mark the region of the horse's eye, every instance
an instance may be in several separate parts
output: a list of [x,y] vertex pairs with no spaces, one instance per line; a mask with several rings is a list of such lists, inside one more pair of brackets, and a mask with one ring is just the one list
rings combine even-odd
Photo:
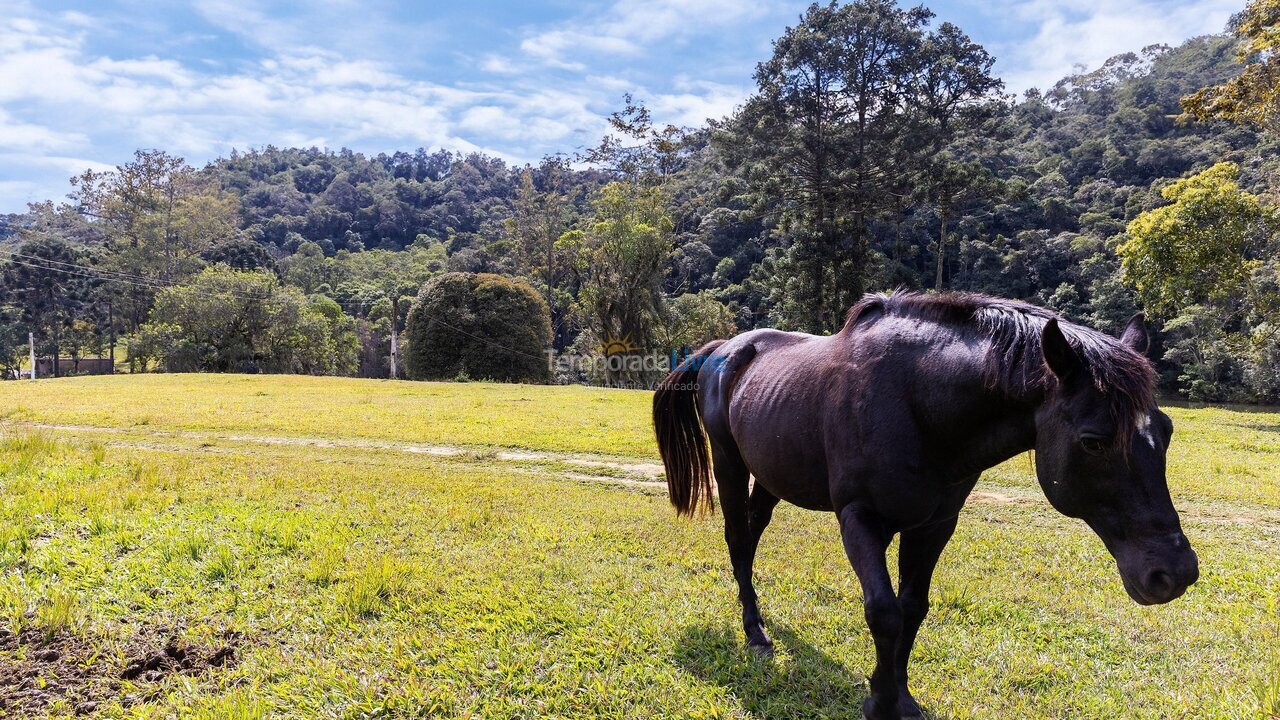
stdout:
[[1109,447],[1109,443],[1105,438],[1097,436],[1085,436],[1080,439],[1081,445],[1086,452],[1092,455],[1104,455],[1107,451]]

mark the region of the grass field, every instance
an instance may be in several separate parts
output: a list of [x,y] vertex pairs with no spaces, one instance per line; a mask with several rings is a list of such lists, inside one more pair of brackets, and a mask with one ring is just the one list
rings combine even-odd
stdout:
[[[757,566],[763,611],[779,646],[774,659],[756,658],[742,648],[735,595],[718,519],[676,520],[667,503],[649,434],[647,393],[596,389],[279,377],[149,375],[0,383],[0,712],[13,717],[80,714],[108,717],[857,718],[873,654],[856,583],[841,552],[834,518],[783,506],[765,536]],[[1280,718],[1280,413],[1244,410],[1171,408],[1177,430],[1170,454],[1170,485],[1202,564],[1201,581],[1172,605],[1142,609],[1129,600],[1102,545],[1084,526],[1054,514],[1037,491],[1027,457],[1018,457],[984,477],[940,566],[930,615],[913,656],[914,691],[931,718]]]

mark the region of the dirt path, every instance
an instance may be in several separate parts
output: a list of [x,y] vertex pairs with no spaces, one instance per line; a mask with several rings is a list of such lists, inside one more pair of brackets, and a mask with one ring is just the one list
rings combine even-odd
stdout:
[[557,463],[590,468],[620,471],[626,474],[650,478],[656,481],[663,476],[663,465],[617,458],[579,454],[562,454],[522,450],[499,450],[487,447],[473,447],[449,445],[424,445],[346,438],[307,437],[223,434],[209,432],[162,430],[140,427],[121,428],[81,425],[68,425],[1,421],[0,426],[14,426],[53,431],[180,438],[201,441],[209,440],[242,443],[329,448],[348,448],[386,450],[443,457],[462,457],[473,456],[480,460],[492,460],[517,463]]
[[[108,445],[149,450],[178,450],[202,453],[224,453],[230,451],[207,445],[216,442],[246,445],[309,447],[322,449],[351,448],[456,459],[523,475],[552,476],[568,480],[661,490],[666,488],[662,465],[627,458],[474,446],[399,443],[364,439],[233,434],[138,427],[121,428],[84,425],[69,425],[0,420],[0,427],[92,435],[96,434],[117,436]],[[1201,521],[1226,524],[1255,526],[1274,532],[1280,532],[1280,512],[1223,503],[1187,503],[1182,504],[1183,515]],[[997,485],[998,489],[974,490],[968,502],[983,505],[1048,505],[1041,494],[1018,488]],[[184,447],[163,443],[130,442],[130,435],[158,439],[181,439],[201,443],[200,447]]]

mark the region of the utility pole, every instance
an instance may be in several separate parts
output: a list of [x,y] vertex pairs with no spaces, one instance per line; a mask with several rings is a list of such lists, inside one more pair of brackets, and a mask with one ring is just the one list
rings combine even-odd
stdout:
[[36,364],[36,358],[34,342],[34,332],[29,332],[30,364],[31,365],[30,376],[31,380],[35,380],[37,377]]
[[390,378],[395,380],[398,376],[398,334],[397,330],[398,308],[398,295],[393,295],[391,302],[392,306],[391,321],[390,354]]
[[108,308],[108,322],[109,344],[109,350],[110,374],[115,374],[115,343],[114,320],[112,299],[108,298],[107,302]]

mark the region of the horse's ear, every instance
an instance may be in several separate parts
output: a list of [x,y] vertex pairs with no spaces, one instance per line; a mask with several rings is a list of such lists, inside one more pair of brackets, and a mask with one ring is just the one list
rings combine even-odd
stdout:
[[1130,319],[1120,337],[1121,343],[1145,356],[1150,346],[1150,338],[1143,313],[1139,312]]
[[1084,361],[1062,332],[1056,318],[1052,318],[1046,324],[1042,332],[1042,351],[1045,363],[1054,374],[1061,380],[1066,380],[1084,368]]

